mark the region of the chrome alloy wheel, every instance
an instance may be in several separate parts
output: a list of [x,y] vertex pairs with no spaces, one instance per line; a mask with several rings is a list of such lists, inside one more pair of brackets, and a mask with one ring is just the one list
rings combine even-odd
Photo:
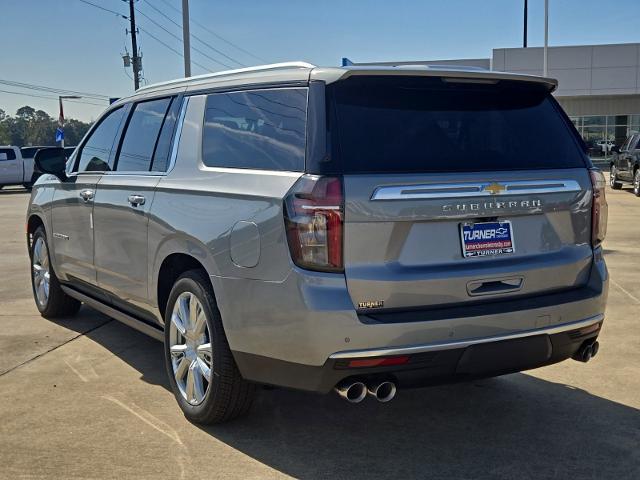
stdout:
[[211,377],[212,346],[210,334],[206,319],[206,315],[201,303],[193,293],[183,292],[176,300],[171,316],[169,336],[170,342],[169,346],[174,377],[177,385],[184,399],[191,405],[197,405],[203,402],[210,385]]
[[640,196],[640,170],[637,170],[634,176],[633,186],[634,190],[634,194],[637,196]]
[[37,300],[41,307],[46,307],[49,298],[50,278],[50,272],[48,250],[44,238],[38,237],[35,242],[33,249],[32,260],[32,272],[34,289]]

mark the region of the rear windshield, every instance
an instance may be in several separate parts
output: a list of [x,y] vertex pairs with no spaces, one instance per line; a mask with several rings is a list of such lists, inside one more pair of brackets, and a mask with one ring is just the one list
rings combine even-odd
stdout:
[[494,83],[465,83],[433,77],[353,77],[327,87],[328,118],[331,153],[323,170],[344,173],[404,173],[564,168],[585,167],[585,157],[579,142],[545,86],[513,81],[501,81]]

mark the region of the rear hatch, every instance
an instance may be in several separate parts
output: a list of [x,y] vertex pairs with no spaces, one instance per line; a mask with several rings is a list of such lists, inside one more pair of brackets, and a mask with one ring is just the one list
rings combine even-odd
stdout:
[[328,119],[332,167],[343,175],[345,205],[344,228],[344,266],[348,289],[355,307],[361,310],[427,308],[542,294],[582,286],[587,282],[592,261],[591,232],[591,180],[579,139],[544,84],[505,80],[477,80],[431,77],[355,77],[327,86]]

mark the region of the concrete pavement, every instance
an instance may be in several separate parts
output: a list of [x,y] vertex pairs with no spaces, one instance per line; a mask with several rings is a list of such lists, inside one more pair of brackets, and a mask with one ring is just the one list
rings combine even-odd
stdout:
[[17,190],[0,191],[0,398],[0,478],[14,479],[59,478],[79,479],[108,478],[304,478],[448,478],[535,479],[594,478],[640,479],[640,242],[640,200],[629,191],[609,191],[609,230],[605,253],[612,277],[607,317],[597,358],[587,364],[570,361],[529,372],[464,384],[400,392],[390,405],[367,401],[355,407],[336,398],[282,390],[263,390],[250,416],[227,425],[203,428],[186,422],[168,388],[160,343],[84,307],[76,318],[54,322],[40,318],[32,300],[24,235],[24,214],[29,195]]

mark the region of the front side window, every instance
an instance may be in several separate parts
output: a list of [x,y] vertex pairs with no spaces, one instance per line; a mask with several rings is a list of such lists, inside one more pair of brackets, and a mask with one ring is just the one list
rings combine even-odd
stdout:
[[306,136],[307,88],[285,88],[279,89],[212,94],[207,97],[203,138],[203,161],[206,166],[273,170],[282,171],[302,171],[304,167],[305,144]]
[[77,172],[106,171],[110,170],[109,163],[109,158],[115,142],[124,113],[124,108],[121,107],[107,114],[91,134],[89,138],[82,148],[79,156],[79,160]]
[[116,171],[133,172],[149,171],[151,165],[159,134],[163,124],[167,110],[171,102],[171,98],[164,98],[142,102],[135,105],[123,138],[116,164]]

